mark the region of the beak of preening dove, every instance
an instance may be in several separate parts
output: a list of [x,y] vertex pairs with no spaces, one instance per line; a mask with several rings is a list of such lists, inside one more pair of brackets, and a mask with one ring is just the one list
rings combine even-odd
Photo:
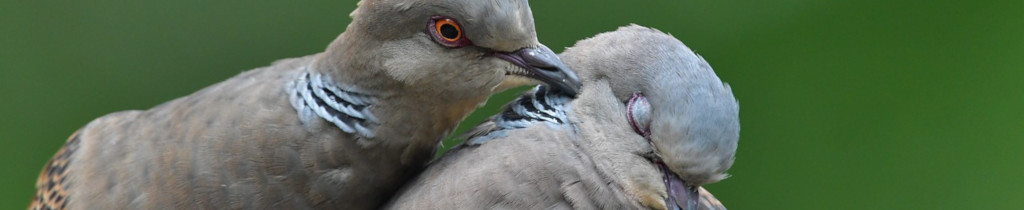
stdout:
[[655,163],[663,174],[663,177],[667,191],[666,206],[667,204],[668,209],[683,209],[688,210],[693,209],[697,209],[699,199],[699,195],[697,188],[688,184],[670,171],[664,163],[657,162]]

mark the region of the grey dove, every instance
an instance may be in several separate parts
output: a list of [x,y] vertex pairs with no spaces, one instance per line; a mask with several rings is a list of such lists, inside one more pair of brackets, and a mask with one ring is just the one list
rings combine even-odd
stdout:
[[405,186],[386,208],[391,209],[708,209],[724,209],[721,203],[700,186],[722,180],[733,163],[739,135],[738,104],[729,86],[720,80],[706,61],[672,36],[653,29],[631,25],[578,42],[561,55],[563,60],[578,73],[584,85],[577,99],[573,101],[570,96],[557,89],[540,86],[507,105],[503,111],[469,133],[467,141],[448,152]]
[[31,209],[69,208],[74,209],[306,209],[315,208],[378,209],[407,180],[423,169],[435,152],[440,140],[452,131],[462,119],[495,92],[517,86],[545,83],[573,94],[580,88],[578,78],[553,52],[538,41],[530,8],[526,0],[473,1],[469,0],[362,0],[351,14],[352,22],[322,53],[277,61],[270,66],[251,70],[191,94],[143,111],[122,111],[98,118],[74,133],[46,166],[37,181],[37,193]]

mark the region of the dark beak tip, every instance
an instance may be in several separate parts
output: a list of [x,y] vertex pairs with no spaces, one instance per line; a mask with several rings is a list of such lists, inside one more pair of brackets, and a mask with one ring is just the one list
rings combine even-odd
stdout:
[[565,94],[574,98],[577,96],[582,85],[576,72],[567,66],[558,56],[558,55],[544,45],[539,46],[530,50],[526,50],[521,54],[527,62],[536,72],[541,78],[537,78],[560,90]]
[[560,69],[556,74],[551,76],[545,75],[538,79],[546,83],[551,86],[559,92],[565,95],[567,95],[573,98],[576,98],[582,88],[582,84],[579,80],[574,71],[570,69],[566,68],[558,68]]
[[569,79],[571,80],[566,80],[566,83],[568,87],[565,91],[567,95],[571,96],[572,98],[576,98],[578,95],[582,87],[582,85],[580,81],[575,79]]
[[551,50],[542,44],[536,47],[523,48],[509,53],[497,53],[498,57],[531,71],[533,78],[543,82],[562,93],[570,96],[574,98],[577,96],[582,85],[576,72],[566,66],[560,58]]

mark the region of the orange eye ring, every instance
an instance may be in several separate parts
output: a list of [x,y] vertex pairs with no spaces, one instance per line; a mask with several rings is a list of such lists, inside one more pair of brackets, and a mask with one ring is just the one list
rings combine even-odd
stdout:
[[447,18],[440,18],[435,21],[434,25],[434,29],[437,35],[438,34],[440,38],[448,42],[457,42],[463,38],[463,33],[458,23],[454,20]]
[[434,15],[430,20],[425,31],[436,43],[449,48],[459,48],[473,45],[473,44],[466,35],[461,26],[456,19],[439,15]]

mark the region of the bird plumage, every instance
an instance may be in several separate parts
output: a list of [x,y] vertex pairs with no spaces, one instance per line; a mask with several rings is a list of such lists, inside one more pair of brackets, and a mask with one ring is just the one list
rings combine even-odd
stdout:
[[[728,169],[735,148],[705,148],[701,151],[666,151],[661,148],[676,148],[674,144],[714,145],[721,141],[734,146],[739,127],[715,127],[723,119],[738,121],[738,113],[728,111],[737,106],[731,92],[706,91],[706,84],[723,84],[706,63],[673,37],[653,29],[637,26],[628,26],[578,42],[561,55],[570,66],[578,71],[585,85],[576,100],[538,100],[539,96],[557,96],[540,87],[507,105],[504,111],[472,132],[467,142],[452,149],[406,186],[388,205],[388,209],[538,209],[563,208],[586,209],[670,209],[678,207],[689,209],[725,209],[713,196],[694,182],[704,184],[707,179],[687,180],[687,174],[719,174],[725,171],[680,171],[670,167],[681,161],[693,161],[709,165],[720,164],[715,157],[709,158],[698,155],[729,155]],[[689,132],[722,132],[722,135],[695,139],[690,135],[667,136]],[[566,121],[535,117],[558,111],[566,113]],[[639,123],[633,121],[643,121],[651,126],[649,134],[634,127]],[[672,119],[690,120],[691,124],[673,123]],[[716,100],[711,102],[695,100]],[[712,123],[707,126],[698,123]]]
[[[245,208],[301,209],[318,208],[373,209],[384,203],[404,181],[418,172],[434,153],[438,144],[460,121],[493,93],[513,86],[546,82],[573,92],[579,87],[575,74],[556,59],[536,59],[522,53],[542,54],[551,51],[536,41],[531,14],[525,0],[479,1],[363,0],[352,14],[353,22],[323,53],[278,61],[270,66],[251,70],[188,95],[147,110],[123,111],[101,117],[82,127],[42,173],[40,180],[55,180],[64,184],[59,187],[39,187],[39,195],[53,191],[66,192],[64,196],[42,196],[35,199],[41,204],[65,202],[67,208],[88,209],[142,209]],[[428,28],[439,15],[460,23],[468,45],[450,46]],[[47,170],[61,164],[63,174],[49,175]],[[47,207],[33,204],[32,208]]]
[[636,26],[622,27],[613,33],[601,34],[577,43],[577,47],[568,48],[561,56],[580,72],[581,78],[601,80],[609,84],[616,98],[627,101],[636,93],[641,93],[649,101],[650,111],[649,118],[651,142],[664,157],[669,168],[679,173],[682,178],[695,185],[714,183],[727,177],[726,171],[733,163],[739,137],[739,106],[728,84],[721,81],[707,62],[676,38],[654,29]]

